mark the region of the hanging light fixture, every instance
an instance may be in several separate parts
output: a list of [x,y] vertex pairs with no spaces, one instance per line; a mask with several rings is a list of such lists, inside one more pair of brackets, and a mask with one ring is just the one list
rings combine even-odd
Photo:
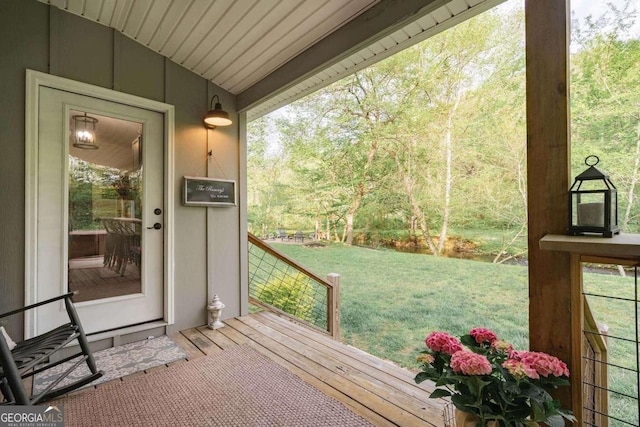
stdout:
[[74,127],[73,131],[74,139],[73,146],[82,149],[96,149],[100,148],[96,144],[95,124],[99,121],[96,118],[89,116],[85,113],[82,115],[76,115],[72,116]]
[[[229,113],[223,110],[219,99],[218,95],[214,95],[211,99],[210,105],[210,109],[203,117],[203,122],[205,127],[212,129],[216,128],[218,126],[230,126],[233,122],[229,117]],[[217,101],[212,109],[214,97]]]

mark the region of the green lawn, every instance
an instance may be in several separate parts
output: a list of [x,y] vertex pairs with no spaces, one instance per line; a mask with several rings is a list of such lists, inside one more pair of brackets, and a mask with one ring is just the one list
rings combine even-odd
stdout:
[[[300,245],[274,243],[276,248],[322,276],[338,272],[341,276],[341,333],[345,342],[410,369],[416,369],[415,355],[424,348],[423,339],[432,330],[442,330],[458,336],[475,327],[485,327],[494,330],[500,338],[509,341],[518,349],[528,349],[528,288],[526,267],[509,265],[496,265],[489,263],[395,252],[391,250],[377,250],[333,244],[324,248],[306,248]],[[597,320],[608,325],[610,334],[635,340],[633,303],[616,300],[588,297]],[[590,292],[612,296],[633,298],[633,279],[610,275],[586,273],[584,277],[585,288]],[[610,362],[635,369],[635,343],[610,340],[609,346]],[[610,387],[636,397],[635,375],[610,367]],[[637,424],[636,399],[617,398],[611,395],[611,412]]]

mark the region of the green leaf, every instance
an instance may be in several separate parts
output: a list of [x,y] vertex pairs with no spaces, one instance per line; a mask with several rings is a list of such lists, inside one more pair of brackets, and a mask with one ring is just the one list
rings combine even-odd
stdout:
[[430,380],[431,379],[430,375],[424,372],[420,372],[415,376],[414,381],[418,384],[419,384],[426,380]]
[[552,416],[547,418],[544,422],[550,427],[563,427],[565,426],[565,422],[562,416],[560,415],[554,415]]
[[479,345],[472,336],[467,334],[468,335],[465,335],[461,336],[460,340],[462,344],[468,347],[473,350],[477,347],[479,347]]
[[436,398],[447,397],[452,395],[452,393],[445,389],[437,389],[428,397],[432,398]]
[[482,390],[486,385],[490,384],[490,382],[484,381],[479,377],[477,376],[472,376],[468,379],[467,384],[469,388],[474,395],[478,396],[481,394]]

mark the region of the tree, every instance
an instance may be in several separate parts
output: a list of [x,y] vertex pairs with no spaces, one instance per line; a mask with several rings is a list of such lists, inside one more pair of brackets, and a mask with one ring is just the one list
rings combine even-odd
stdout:
[[285,178],[282,174],[285,172],[283,154],[276,145],[270,145],[269,133],[267,120],[263,117],[250,123],[248,127],[248,150],[247,166],[252,178],[248,180],[247,188],[249,220],[253,232],[266,236],[268,232],[280,226],[283,212],[288,209],[286,205],[287,198],[286,194],[287,186],[284,182]]
[[[490,13],[458,25],[454,31],[447,31],[414,48],[414,60],[404,75],[418,75],[417,89],[408,107],[406,119],[398,127],[398,132],[387,152],[394,160],[402,189],[410,202],[413,215],[417,218],[425,242],[434,254],[442,253],[454,211],[460,217],[469,212],[469,199],[472,194],[460,190],[461,186],[473,181],[479,165],[478,159],[470,158],[469,140],[480,132],[492,118],[491,114],[496,108],[493,97],[477,96],[478,92],[486,95],[483,89],[494,74],[498,74],[505,62],[500,60],[506,50],[500,36],[504,30],[504,23],[496,13]],[[483,139],[477,148],[479,153],[491,152]],[[435,226],[440,228],[438,236],[434,237],[431,229]],[[511,104],[515,109],[523,105]],[[509,93],[509,98],[514,98],[513,93]]]
[[[278,173],[278,184],[286,187],[286,195],[296,202],[283,209],[301,222],[312,223],[317,232],[323,219],[327,225],[327,234],[351,244],[357,227],[365,232],[386,227],[406,227],[411,238],[418,229],[422,240],[435,255],[444,252],[450,229],[491,227],[502,231],[504,243],[496,262],[512,256],[505,251],[526,229],[525,145],[524,106],[524,36],[522,10],[487,12],[294,103],[281,112],[275,125],[282,148],[283,169]],[[344,226],[340,237],[339,224]]]
[[638,227],[637,189],[640,178],[640,85],[640,40],[630,38],[629,31],[636,21],[637,13],[631,10],[631,2],[627,1],[621,11],[610,3],[609,10],[595,22],[592,17],[587,17],[584,23],[573,23],[576,27],[574,42],[579,50],[572,56],[572,127],[573,169],[579,174],[585,167],[583,161],[589,155],[597,155],[602,161],[598,167],[607,171],[618,188],[621,211],[620,227],[621,231],[636,231]]

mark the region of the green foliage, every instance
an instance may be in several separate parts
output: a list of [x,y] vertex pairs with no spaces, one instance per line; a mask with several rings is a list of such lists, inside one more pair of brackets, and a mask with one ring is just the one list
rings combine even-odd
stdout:
[[[432,334],[427,339],[427,350],[422,352],[418,359],[421,363],[421,371],[415,376],[415,381],[419,383],[427,379],[434,382],[441,392],[432,393],[430,397],[435,398],[450,395],[453,403],[459,410],[477,416],[483,427],[490,421],[500,421],[503,426],[524,426],[528,421],[545,422],[548,426],[556,425],[560,420],[564,426],[564,419],[576,421],[570,412],[560,408],[559,403],[552,398],[546,390],[555,388],[561,385],[569,385],[566,365],[554,357],[538,353],[530,354],[544,358],[544,368],[537,367],[535,359],[528,361],[524,352],[514,353],[506,343],[500,342],[492,332],[488,331],[492,337],[485,336],[481,343],[468,334],[462,335],[459,341],[448,334],[434,333],[441,337],[431,342]],[[457,350],[440,347],[444,339],[457,344]],[[554,372],[547,375],[547,368],[552,364],[560,369],[564,373]],[[505,363],[511,363],[526,367],[529,371],[525,373],[522,368],[510,369]],[[460,366],[454,362],[465,355],[467,362]],[[494,342],[501,343],[494,347]],[[467,348],[462,350],[460,344]]]
[[299,318],[313,323],[314,298],[311,289],[310,279],[301,273],[290,274],[284,273],[278,275],[274,276],[265,283],[256,285],[256,296],[262,301]]
[[[495,261],[527,252],[521,243],[526,236],[527,209],[524,14],[520,6],[488,11],[313,94],[277,112],[249,124],[249,228],[257,234],[279,228],[311,230],[317,228],[340,241],[356,231],[376,241],[392,230],[413,230],[402,234],[407,240],[423,233],[420,221],[435,242],[444,241],[453,228],[466,239],[465,230],[487,229],[503,235],[499,240],[490,240],[487,252],[498,256]],[[573,23],[575,43],[571,59],[572,165],[573,177],[584,169],[583,160],[589,153],[600,156],[602,169],[610,174],[619,191],[620,221],[624,231],[634,232],[640,229],[640,208],[637,202],[637,183],[640,177],[640,41],[628,34],[637,17],[628,3],[621,10],[611,9],[604,16]],[[352,229],[345,229],[351,216],[353,221]]]
[[[524,221],[525,211],[521,188],[524,175],[509,169],[512,165],[524,163],[524,35],[521,16],[490,11],[340,81],[250,125],[249,132],[249,223],[254,232],[283,227],[326,230],[328,222],[332,236],[352,242],[355,228],[376,234],[386,229],[412,229],[412,235],[421,234],[423,242],[445,241],[449,222],[460,227],[485,223],[513,229]],[[504,78],[509,80],[508,91],[503,90]],[[502,116],[516,114],[519,118],[511,120]],[[496,164],[502,166],[498,174],[494,173]],[[276,137],[269,142],[268,133]]]
[[99,229],[103,227],[99,219],[105,217],[123,216],[122,207],[120,200],[134,200],[135,212],[129,212],[137,218],[141,218],[140,172],[121,174],[120,170],[87,162],[70,156],[69,171],[69,224],[71,230],[88,230]]
[[[321,275],[333,272],[341,274],[341,333],[346,342],[381,358],[391,360],[408,369],[415,369],[415,354],[425,348],[421,341],[432,330],[447,330],[456,335],[466,334],[470,325],[479,325],[490,329],[517,348],[528,348],[528,283],[526,266],[503,265],[370,249],[334,244],[322,249],[312,249],[294,245],[275,243],[277,249]],[[590,298],[590,305],[596,319],[609,326],[609,333],[629,340],[608,340],[608,357],[610,362],[623,368],[609,367],[609,388],[633,397],[636,393],[634,327],[634,303],[618,299]],[[586,292],[633,300],[634,278],[586,272],[583,277]],[[615,393],[610,393],[610,414],[638,425],[636,400]]]
[[572,141],[572,168],[574,177],[585,169],[584,160],[588,155],[597,155],[601,160],[598,168],[608,172],[619,191],[620,223],[622,231],[633,232],[638,231],[640,210],[637,204],[637,184],[640,177],[640,81],[640,40],[629,37],[628,31],[636,21],[638,11],[632,11],[631,3],[627,1],[621,11],[610,5],[607,13],[595,20],[590,17],[582,23],[574,23],[573,41],[579,49],[572,57],[571,79]]

